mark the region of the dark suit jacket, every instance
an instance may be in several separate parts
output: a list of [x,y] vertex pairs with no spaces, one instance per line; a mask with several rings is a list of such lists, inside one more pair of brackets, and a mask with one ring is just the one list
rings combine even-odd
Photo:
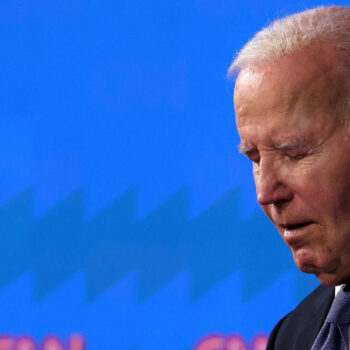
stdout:
[[279,322],[272,331],[269,338],[266,350],[310,350],[324,322],[327,315],[335,294],[335,290],[334,287],[319,286],[309,295],[291,312],[282,319]]

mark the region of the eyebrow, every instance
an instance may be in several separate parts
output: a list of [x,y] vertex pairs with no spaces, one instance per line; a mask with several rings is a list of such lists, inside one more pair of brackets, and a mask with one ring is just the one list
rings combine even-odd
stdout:
[[237,146],[240,153],[245,155],[252,151],[252,150],[256,150],[256,147],[251,145],[244,145],[240,144]]
[[[273,148],[284,151],[290,151],[306,147],[307,146],[314,143],[314,142],[305,139],[302,139],[298,140],[293,140],[281,143],[277,143],[272,145],[272,149]],[[238,147],[239,152],[245,155],[252,151],[256,151],[256,147],[251,145],[247,145],[240,144]]]
[[313,148],[318,146],[316,140],[308,139],[295,139],[297,140],[288,141],[283,143],[279,143],[274,146],[279,150],[288,151],[292,151],[297,149],[301,149],[309,147]]
[[275,148],[279,150],[293,150],[305,147],[308,143],[306,140],[294,140],[289,142],[279,143],[275,144]]

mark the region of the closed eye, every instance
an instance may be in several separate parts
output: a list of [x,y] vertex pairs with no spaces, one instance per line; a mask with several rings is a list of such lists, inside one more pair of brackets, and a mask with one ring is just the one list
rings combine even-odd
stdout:
[[308,153],[302,152],[304,153],[292,154],[287,154],[287,156],[291,161],[295,161],[303,159],[307,154]]
[[260,160],[260,155],[258,151],[251,151],[253,152],[249,152],[245,153],[245,156],[251,161],[255,164],[259,164]]
[[254,146],[248,146],[240,145],[239,148],[239,152],[246,156],[249,160],[256,164],[258,164],[260,161],[260,155],[258,149]]

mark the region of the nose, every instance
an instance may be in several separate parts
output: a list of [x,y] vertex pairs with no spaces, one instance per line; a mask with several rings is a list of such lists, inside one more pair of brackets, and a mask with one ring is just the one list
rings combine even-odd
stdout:
[[285,170],[278,166],[278,164],[261,159],[260,163],[254,171],[254,176],[256,188],[257,195],[257,199],[258,203],[262,206],[272,204],[279,207],[284,204],[290,201],[293,197],[293,192],[290,186],[288,179],[288,175]]

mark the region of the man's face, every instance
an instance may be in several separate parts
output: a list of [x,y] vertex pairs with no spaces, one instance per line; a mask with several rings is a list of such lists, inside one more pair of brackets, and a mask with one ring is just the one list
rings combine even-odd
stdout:
[[253,171],[258,201],[265,213],[275,225],[283,239],[292,251],[296,265],[304,272],[314,273],[323,284],[336,284],[350,282],[350,136],[348,127],[339,121],[337,101],[344,92],[341,75],[334,68],[337,57],[333,50],[314,48],[285,57],[276,62],[259,68],[242,70],[237,80],[234,97],[237,129],[241,138],[241,150],[253,163]]

